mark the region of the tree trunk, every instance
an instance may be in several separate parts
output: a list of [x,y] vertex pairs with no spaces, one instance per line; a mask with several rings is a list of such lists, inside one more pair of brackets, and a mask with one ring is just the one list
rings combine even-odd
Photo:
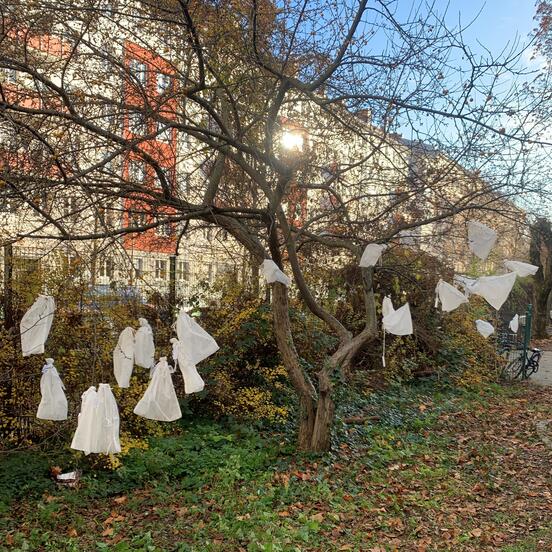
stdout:
[[278,282],[273,285],[272,306],[275,334],[278,347],[291,382],[299,398],[298,443],[299,450],[313,451],[313,436],[318,425],[318,402],[315,389],[308,375],[303,369],[292,338],[287,295],[288,291],[286,286]]
[[332,387],[329,375],[324,368],[319,374],[319,397],[317,402],[316,415],[311,441],[311,450],[315,452],[324,452],[330,450],[331,446],[331,430],[334,418],[334,403],[331,395]]
[[548,305],[550,296],[552,291],[552,230],[550,220],[540,218],[531,227],[530,258],[532,263],[540,267],[533,279],[533,299],[534,309],[532,329],[534,338],[539,339],[547,338],[547,328],[549,317]]
[[547,330],[549,317],[548,306],[550,293],[550,289],[544,288],[535,293],[534,301],[533,328],[533,337],[537,339],[544,339],[548,337]]

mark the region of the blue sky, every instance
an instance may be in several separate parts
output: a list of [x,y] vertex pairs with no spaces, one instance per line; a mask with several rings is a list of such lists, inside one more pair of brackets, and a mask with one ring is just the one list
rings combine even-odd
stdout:
[[[535,27],[534,15],[536,9],[534,0],[436,0],[435,5],[440,12],[447,10],[447,19],[450,25],[455,25],[459,20],[464,27],[479,14],[476,20],[465,33],[465,41],[473,50],[477,51],[477,40],[494,54],[498,54],[509,42],[512,43],[518,37],[525,45],[528,41],[528,36]],[[399,12],[411,4],[411,0],[398,0]]]

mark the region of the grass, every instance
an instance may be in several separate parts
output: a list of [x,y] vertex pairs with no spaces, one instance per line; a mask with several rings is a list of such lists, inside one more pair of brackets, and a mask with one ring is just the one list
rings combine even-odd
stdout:
[[[77,460],[66,452],[16,453],[0,461],[0,550],[218,551],[275,552],[355,550],[359,551],[502,550],[509,552],[544,550],[552,541],[552,527],[540,522],[551,509],[550,478],[543,466],[550,461],[550,454],[539,442],[533,428],[536,420],[552,416],[551,392],[522,387],[489,386],[471,392],[425,385],[394,388],[385,393],[358,395],[339,408],[332,454],[317,457],[297,454],[287,431],[262,430],[243,424],[216,424],[210,421],[182,422],[182,435],[152,439],[147,450],[135,450],[123,459],[123,467],[113,472],[85,470],[81,489],[57,489],[48,477],[49,467],[56,464],[71,470]],[[356,413],[366,417],[366,423],[348,425],[342,420]]]

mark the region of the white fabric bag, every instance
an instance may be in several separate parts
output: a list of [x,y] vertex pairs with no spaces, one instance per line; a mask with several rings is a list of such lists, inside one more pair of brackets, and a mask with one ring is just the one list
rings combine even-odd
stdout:
[[78,418],[77,427],[72,440],[71,448],[85,452],[87,455],[97,447],[95,442],[97,433],[96,428],[98,424],[97,412],[98,398],[96,388],[91,386],[82,394],[81,401],[81,409]]
[[146,319],[142,318],[138,318],[140,326],[135,335],[134,360],[135,364],[144,368],[149,369],[154,367],[155,347],[152,328]]
[[261,269],[266,280],[270,285],[270,283],[279,282],[287,286],[291,285],[291,281],[289,277],[283,273],[274,261],[270,259],[264,259]]
[[181,411],[171,376],[171,371],[167,361],[166,357],[161,357],[155,367],[152,378],[143,396],[134,409],[134,413],[142,417],[154,420],[163,421],[173,421],[182,417]]
[[437,308],[440,301],[443,312],[449,312],[454,310],[464,303],[468,302],[467,297],[455,287],[448,283],[440,279],[435,290],[436,296],[435,307]]
[[96,414],[98,421],[95,427],[96,434],[95,443],[95,448],[91,452],[108,454],[115,453],[119,453],[121,450],[119,434],[120,421],[118,407],[109,384],[100,383],[97,392],[97,403]]
[[511,330],[513,333],[517,333],[519,328],[519,316],[517,313],[512,319],[509,324],[510,331]]
[[471,288],[471,292],[481,296],[492,306],[498,311],[507,299],[514,285],[517,275],[513,271],[504,275],[498,276],[487,276],[478,278],[474,285]]
[[218,345],[212,336],[206,331],[190,316],[186,313],[184,307],[182,307],[177,318],[176,325],[176,330],[179,341],[185,346],[188,357],[191,364],[196,365],[219,349]]
[[186,352],[185,347],[177,338],[171,338],[172,350],[173,359],[175,363],[175,367],[179,367],[183,377],[185,390],[186,395],[202,391],[205,386],[205,382],[199,374],[195,365],[191,363]]
[[49,334],[53,320],[55,309],[55,302],[52,297],[45,295],[39,295],[33,304],[27,311],[22,318],[20,324],[20,330],[22,353],[24,357],[34,354],[44,354],[44,346]]
[[390,297],[385,297],[382,304],[383,322],[383,326],[385,331],[394,335],[409,335],[413,333],[413,328],[409,305],[407,302],[397,310],[394,309]]
[[118,342],[113,352],[113,365],[114,373],[118,386],[122,388],[128,388],[129,386],[134,364],[135,348],[135,333],[134,329],[130,327],[126,327],[121,333],[119,337]]
[[509,270],[516,273],[520,277],[525,277],[530,275],[534,275],[539,270],[538,266],[523,262],[510,260],[505,260],[503,264]]
[[42,369],[42,374],[40,383],[41,399],[37,412],[36,417],[40,419],[61,421],[67,419],[68,406],[66,397],[64,392],[65,388],[57,371],[53,364],[54,360],[50,358],[46,358],[46,364]]
[[479,319],[475,321],[475,322],[477,330],[483,337],[488,338],[490,335],[494,333],[494,328],[489,322],[482,320]]
[[496,243],[497,238],[497,234],[494,230],[479,222],[470,220],[467,224],[468,226],[468,242],[470,250],[478,257],[482,260],[485,260]]
[[360,260],[359,267],[371,267],[376,265],[382,254],[386,250],[388,246],[385,244],[376,244],[372,243],[367,245],[365,249]]

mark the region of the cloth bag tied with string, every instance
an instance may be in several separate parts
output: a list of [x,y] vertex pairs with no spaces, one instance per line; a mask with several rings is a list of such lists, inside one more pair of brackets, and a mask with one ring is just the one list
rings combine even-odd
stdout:
[[440,301],[441,305],[442,311],[446,312],[450,312],[454,310],[464,303],[468,303],[468,300],[465,294],[452,285],[440,279],[436,287],[435,293],[436,293],[435,307],[437,308]]
[[410,310],[408,302],[395,311],[390,297],[386,296],[383,300],[382,305],[382,310],[383,318],[382,323],[384,332],[383,333],[383,343],[382,362],[384,367],[386,366],[385,355],[385,336],[386,332],[396,335],[409,335],[413,333],[413,328]]
[[36,417],[40,419],[59,421],[67,419],[68,406],[65,394],[65,388],[51,358],[46,358],[46,364],[42,369],[42,374],[40,383],[41,399],[37,412]]
[[96,447],[95,439],[96,437],[97,415],[97,410],[98,400],[96,388],[92,385],[81,395],[81,408],[78,417],[77,427],[71,443],[71,448],[82,451],[87,455],[91,453]]
[[128,388],[133,370],[135,354],[135,333],[134,329],[130,327],[126,327],[120,334],[117,344],[113,352],[113,367],[114,373],[117,383],[120,388]]
[[468,223],[468,244],[471,251],[482,260],[486,260],[488,256],[495,244],[497,239],[497,234],[494,230],[483,224],[477,221],[470,220]]
[[20,333],[22,352],[24,357],[34,354],[43,354],[45,345],[47,339],[52,325],[55,309],[55,302],[53,297],[45,295],[39,295],[33,304],[27,311],[22,318],[20,324]]
[[190,394],[202,391],[205,387],[205,383],[198,371],[196,366],[191,362],[187,353],[185,345],[176,338],[171,338],[172,350],[172,354],[175,366],[179,368],[183,376],[185,391],[186,394]]
[[283,284],[288,287],[291,283],[290,279],[278,266],[273,260],[269,259],[265,259],[261,265],[261,269],[267,283],[279,282]]
[[477,330],[483,337],[487,338],[495,332],[494,327],[489,322],[482,320],[479,319],[475,321],[475,322]]
[[167,361],[166,357],[161,357],[156,365],[150,382],[143,396],[134,409],[134,413],[142,417],[154,420],[168,422],[176,420],[182,417],[181,411],[171,375],[172,371]]
[[481,296],[493,307],[497,310],[499,310],[507,299],[514,285],[517,276],[515,272],[511,272],[504,275],[496,276],[486,276],[478,278],[475,283],[470,288],[470,292]]
[[386,250],[388,246],[385,244],[368,244],[365,248],[361,257],[359,264],[360,267],[371,267],[376,265],[382,254]]
[[109,384],[100,383],[97,390],[93,386],[83,393],[82,397],[81,410],[78,417],[78,424],[70,448],[83,451],[87,454],[94,453],[101,453],[106,454],[117,453],[121,452],[119,433],[120,421],[118,407]]
[[194,366],[217,351],[219,347],[214,338],[205,330],[190,316],[185,311],[184,307],[182,307],[176,321],[176,330],[178,339],[185,348],[188,360]]
[[140,318],[138,319],[140,326],[135,335],[134,362],[137,365],[144,368],[149,369],[153,367],[155,363],[154,359],[155,355],[155,347],[153,333],[152,329],[148,321],[144,318]]
[[538,266],[523,262],[510,260],[505,260],[503,263],[504,265],[509,271],[514,272],[520,277],[527,277],[525,276],[535,275],[539,268]]

